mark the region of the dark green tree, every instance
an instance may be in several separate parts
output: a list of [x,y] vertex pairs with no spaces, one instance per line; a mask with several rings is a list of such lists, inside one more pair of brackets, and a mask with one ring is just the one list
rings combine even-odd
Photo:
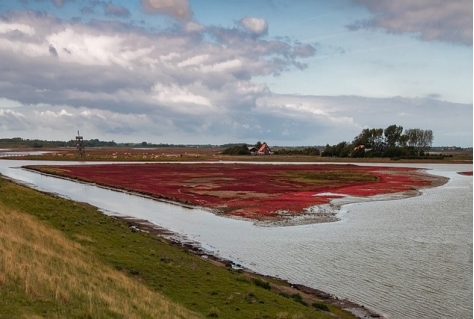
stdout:
[[362,131],[359,135],[355,137],[352,143],[354,147],[361,145],[365,145],[366,148],[374,148],[378,149],[383,142],[383,129],[379,128],[375,129],[369,129],[367,128],[362,130]]
[[400,139],[402,135],[403,131],[403,126],[391,125],[384,130],[385,142],[386,143],[388,147],[393,147],[401,145],[401,141]]
[[347,142],[344,141],[339,143],[334,147],[334,155],[338,156],[339,157],[346,157],[348,156],[348,152],[347,155],[345,151],[344,151],[347,145]]
[[327,144],[324,149],[322,153],[322,156],[325,157],[331,157],[335,155],[335,147],[328,144]]
[[249,155],[251,154],[246,144],[242,144],[242,145],[235,146],[225,149],[222,153],[222,154],[229,155]]

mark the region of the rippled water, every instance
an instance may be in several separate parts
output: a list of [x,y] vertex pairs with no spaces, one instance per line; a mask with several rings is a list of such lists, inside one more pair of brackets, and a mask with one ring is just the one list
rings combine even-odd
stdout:
[[455,172],[472,170],[472,165],[417,165],[431,169],[431,173],[450,178],[449,182],[440,187],[423,190],[422,196],[396,200],[363,202],[343,206],[339,222],[285,227],[261,227],[245,221],[220,217],[198,209],[189,209],[78,183],[47,177],[22,170],[7,168],[26,164],[18,161],[0,161],[0,173],[18,179],[42,189],[61,194],[75,200],[86,201],[110,213],[134,216],[145,219],[195,240],[214,253],[233,260],[258,272],[279,277],[295,283],[301,283],[354,301],[374,309],[390,318],[472,318],[473,287],[472,283],[473,229],[472,177],[459,175]]

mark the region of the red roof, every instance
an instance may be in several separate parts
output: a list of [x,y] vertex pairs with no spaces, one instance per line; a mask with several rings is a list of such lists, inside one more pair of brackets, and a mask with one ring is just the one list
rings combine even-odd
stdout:
[[258,152],[261,152],[270,151],[270,149],[266,143],[263,143],[261,147],[259,148]]

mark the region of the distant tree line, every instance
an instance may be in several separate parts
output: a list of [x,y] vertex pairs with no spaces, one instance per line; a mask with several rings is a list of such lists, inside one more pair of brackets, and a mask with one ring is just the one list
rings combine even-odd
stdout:
[[230,146],[222,151],[222,154],[227,155],[251,155],[251,153],[249,149],[247,144],[240,144],[238,145]]
[[[24,139],[17,137],[15,138],[8,138],[0,139],[0,145],[6,147],[19,147],[32,148],[55,147],[76,147],[76,140],[62,141],[51,141],[35,139]],[[97,139],[93,139],[89,140],[84,140],[83,143],[85,147],[103,147],[118,146],[114,141],[101,141]]]
[[[34,139],[25,139],[18,137],[13,138],[0,138],[0,147],[9,148],[37,148],[72,147],[76,147],[76,140],[62,141],[53,141]],[[208,148],[215,147],[215,145],[208,144],[204,145],[196,145],[174,144],[161,143],[157,144],[144,142],[136,143],[117,143],[113,141],[102,141],[98,139],[93,139],[87,140],[83,140],[84,147],[88,148],[95,147],[144,147],[148,148],[159,147],[191,147]]]
[[286,149],[284,148],[277,150],[274,151],[274,154],[281,155],[296,155],[315,156],[319,156],[321,153],[319,149],[315,147],[309,147],[302,149],[298,148],[294,149]]
[[378,157],[401,158],[412,158],[425,156],[425,151],[431,148],[434,137],[432,130],[417,129],[408,129],[404,131],[402,126],[391,125],[385,129],[380,128],[368,129],[363,129],[361,133],[355,137],[351,143],[344,141],[332,146],[327,144],[322,153],[322,156],[331,157],[353,157],[357,158],[364,157]]
[[[404,130],[402,126],[391,125],[384,129],[380,128],[364,129],[350,142],[343,141],[335,145],[329,145],[316,147],[282,148],[273,151],[274,154],[281,155],[295,155],[312,156],[335,157],[351,157],[355,158],[370,157],[411,158],[418,158],[426,156],[425,151],[429,150],[432,146],[434,136],[432,130],[426,130],[417,128]],[[62,141],[52,141],[24,139],[17,137],[13,138],[0,139],[0,148],[28,147],[31,148],[54,147],[76,147],[76,140]],[[144,142],[138,143],[117,143],[113,141],[101,141],[97,139],[83,140],[84,148],[97,147],[145,147],[149,148],[156,147],[195,147],[204,148],[217,146],[209,144],[205,145],[163,144],[164,143],[156,144]],[[225,144],[217,147],[225,148],[222,154],[229,155],[251,155],[251,147],[255,147],[258,150],[263,144],[259,141],[254,145],[249,148],[249,144],[235,143]]]

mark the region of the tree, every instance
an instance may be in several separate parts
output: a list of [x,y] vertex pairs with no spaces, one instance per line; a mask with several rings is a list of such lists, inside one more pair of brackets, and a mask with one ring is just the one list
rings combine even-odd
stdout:
[[229,155],[250,155],[250,152],[246,144],[241,144],[243,145],[239,145],[228,148],[223,151],[222,154]]
[[404,135],[401,135],[399,140],[400,142],[400,146],[405,148],[408,144],[408,140],[409,140],[407,135],[406,134],[402,134]]
[[432,130],[424,130],[422,134],[421,144],[421,148],[424,150],[430,148],[431,148],[434,137]]
[[348,157],[350,156],[352,151],[353,151],[353,147],[352,144],[347,144],[347,142],[345,146],[339,153],[339,157]]
[[386,143],[388,147],[394,147],[402,144],[400,139],[402,135],[403,131],[403,126],[391,125],[384,130],[385,142]]
[[353,139],[352,143],[342,142],[336,145],[331,146],[327,144],[321,156],[356,157],[404,157],[402,156],[414,157],[422,155],[424,150],[428,149],[432,146],[433,140],[433,133],[431,130],[415,129],[407,129],[403,135],[403,127],[393,124],[384,129],[378,128],[365,128]]
[[360,145],[365,145],[369,144],[370,134],[370,129],[363,129],[359,135],[355,137],[352,143],[355,147],[359,146]]
[[423,150],[432,146],[432,143],[434,138],[432,130],[425,130],[417,128],[415,129],[408,129],[405,134],[407,140],[408,146],[416,148],[419,154],[422,150]]
[[322,156],[325,157],[332,157],[334,155],[335,151],[334,152],[335,147],[333,146],[329,146],[331,145],[327,144],[324,149],[322,153]]
[[418,129],[409,129],[405,131],[405,133],[408,147],[414,147],[417,145],[417,141]]
[[379,149],[381,145],[383,142],[383,129],[379,128],[375,129],[363,129],[361,133],[356,137],[354,139],[352,143],[355,147],[359,146],[360,145],[365,145],[366,148],[370,148]]
[[346,152],[345,147],[346,149],[347,144],[348,143],[344,141],[339,143],[334,147],[334,155],[338,156],[339,157],[347,157],[349,154],[349,152]]

